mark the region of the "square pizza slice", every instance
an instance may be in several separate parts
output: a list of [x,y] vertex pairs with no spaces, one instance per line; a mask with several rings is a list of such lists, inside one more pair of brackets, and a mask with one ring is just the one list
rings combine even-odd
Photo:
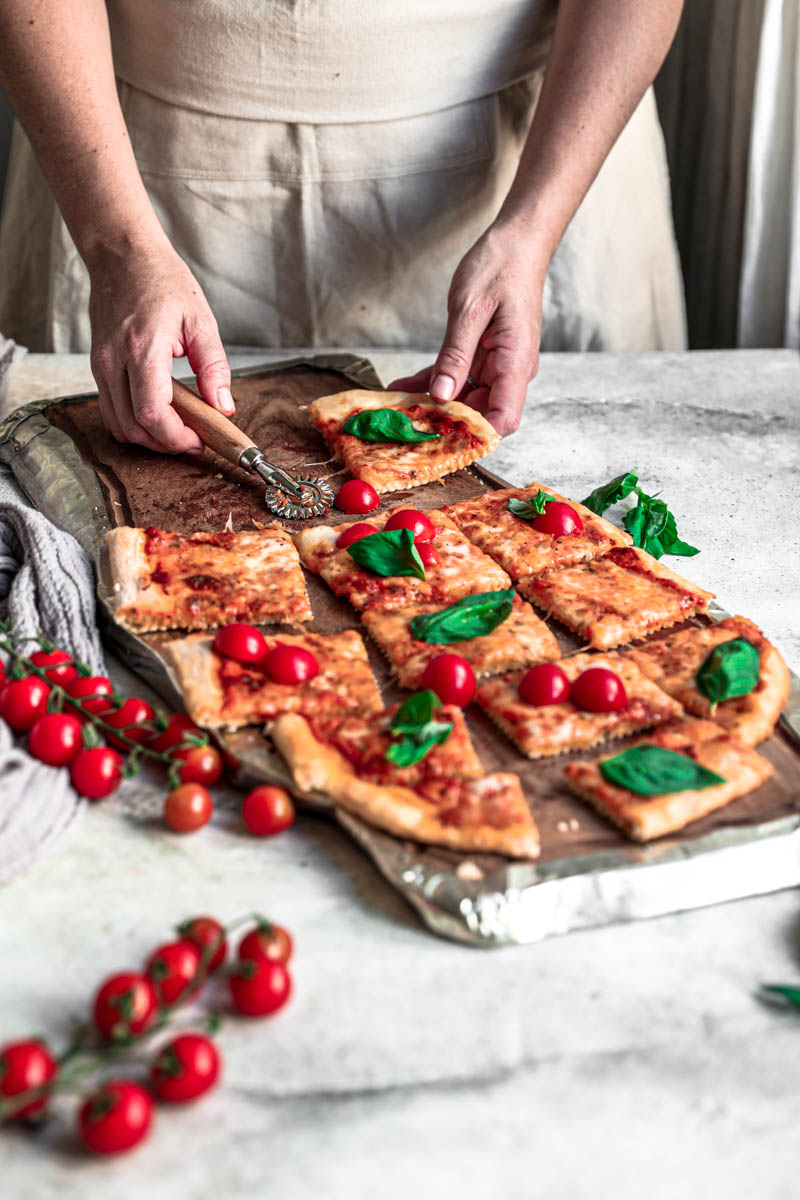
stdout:
[[[295,542],[303,564],[310,570],[321,575],[335,594],[346,597],[355,608],[361,610],[378,603],[386,607],[398,607],[413,603],[428,602],[446,604],[476,592],[509,588],[511,580],[504,571],[465,537],[442,510],[424,510],[436,530],[426,555],[429,565],[424,567],[424,579],[415,574],[383,575],[358,565],[347,548],[339,546],[340,539],[356,522],[332,526],[319,525],[295,534]],[[368,524],[380,533],[392,512],[370,518]]]
[[597,654],[584,652],[559,660],[558,665],[572,685],[582,673],[594,668],[603,668],[614,673],[622,681],[626,699],[626,706],[619,711],[599,712],[582,710],[569,698],[557,703],[534,705],[522,699],[518,689],[525,672],[521,671],[488,680],[477,689],[476,701],[489,717],[528,758],[538,758],[587,749],[606,740],[630,735],[682,715],[682,708],[629,660],[616,653]]
[[288,764],[297,787],[305,793],[323,793],[348,812],[394,835],[455,850],[492,852],[530,859],[540,854],[540,838],[517,776],[507,772],[483,775],[460,710],[444,706],[436,712],[437,719],[451,721],[453,728],[447,740],[434,746],[422,760],[409,767],[394,767],[385,757],[391,741],[390,724],[396,709],[362,720],[356,718],[320,719],[289,715],[280,717],[268,728],[275,743]]
[[[467,537],[502,566],[514,580],[550,569],[596,558],[616,546],[631,545],[631,537],[581,504],[568,499],[549,487],[532,482],[528,487],[487,492],[444,508]],[[536,500],[540,493],[552,499],[561,510],[557,513],[542,501],[543,513],[536,514]],[[517,512],[509,510],[509,503]]]
[[775,773],[773,765],[751,748],[744,747],[712,721],[688,718],[663,726],[621,753],[592,760],[568,763],[563,770],[569,787],[636,841],[645,842],[676,831],[758,788]]
[[399,392],[377,392],[356,389],[320,398],[312,404],[310,411],[312,420],[331,450],[353,476],[366,482],[382,493],[408,489],[436,480],[485,456],[497,447],[501,438],[484,417],[475,410],[457,401],[437,402],[427,395]]
[[538,607],[586,639],[597,649],[606,649],[643,637],[647,634],[706,611],[713,594],[684,579],[643,550],[630,547],[613,549],[598,559],[526,577],[518,582],[519,590]]
[[206,629],[238,621],[258,624],[274,622],[297,623],[313,619],[297,551],[289,534],[277,523],[258,530],[180,533],[148,528],[119,527],[106,534],[115,601],[115,619],[125,627],[136,632],[176,629]]
[[305,715],[373,712],[382,708],[382,701],[370,667],[364,642],[358,632],[351,630],[339,633],[265,636],[268,652],[278,645],[298,646],[312,654],[319,667],[318,675],[299,684],[275,683],[261,664],[244,664],[218,654],[213,648],[213,637],[201,633],[166,644],[163,651],[174,671],[188,713],[196,723],[204,727],[233,729],[271,719],[283,713],[301,713]]
[[[691,627],[675,631],[664,638],[627,651],[626,655],[666,692],[677,699],[688,712],[702,717],[710,717],[744,745],[753,746],[770,736],[790,693],[790,673],[782,657],[753,622],[738,615],[704,627]],[[732,657],[736,649],[734,642],[740,649],[754,648],[748,655]],[[716,652],[720,646],[727,646],[727,655]]]
[[[462,602],[449,607],[425,603],[409,604],[400,609],[375,605],[364,611],[362,619],[365,626],[391,663],[398,682],[402,687],[413,688],[418,685],[429,661],[442,653],[455,653],[469,662],[477,678],[528,666],[539,661],[558,658],[561,652],[556,638],[530,606],[514,593],[510,600],[510,611],[507,617],[488,633],[463,640],[451,639],[445,628],[439,634],[433,627],[429,632],[419,628],[420,619],[427,617],[443,618],[456,611]],[[509,593],[492,593],[503,596]]]

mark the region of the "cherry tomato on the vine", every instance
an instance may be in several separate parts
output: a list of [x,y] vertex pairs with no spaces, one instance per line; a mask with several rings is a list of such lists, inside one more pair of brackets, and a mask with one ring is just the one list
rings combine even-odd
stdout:
[[213,800],[206,787],[198,783],[183,783],[168,793],[164,804],[163,815],[165,823],[173,830],[180,833],[193,832],[207,824],[213,814]]
[[207,787],[213,786],[219,779],[223,770],[222,758],[218,750],[210,745],[176,749],[171,755],[177,763],[182,763],[177,772],[182,783],[200,783]]
[[99,746],[81,750],[70,765],[70,777],[75,790],[81,795],[93,800],[101,799],[115,792],[122,780],[122,760],[119,754],[109,747]]
[[344,529],[339,535],[336,542],[337,549],[345,549],[357,541],[378,532],[378,528],[369,523],[361,522],[357,522]]
[[[103,722],[122,733],[127,739],[142,744],[148,740],[153,730],[144,724],[153,720],[156,715],[152,706],[140,697],[128,697],[119,709],[108,709],[101,712]],[[122,749],[127,749],[127,743],[111,733],[106,733],[107,740]]]
[[186,990],[197,976],[201,957],[198,947],[188,937],[161,945],[148,958],[145,969],[161,1005],[172,1005]]
[[[42,1087],[57,1074],[56,1060],[45,1045],[35,1040],[25,1040],[8,1044],[0,1048],[0,1112],[2,1112],[2,1101]],[[43,1112],[49,1098],[44,1095],[15,1110],[11,1119],[26,1119]]]
[[386,531],[405,529],[411,530],[414,535],[414,541],[418,543],[432,540],[436,533],[436,527],[425,513],[412,508],[397,510],[390,515],[384,527]]
[[78,676],[78,672],[71,655],[61,649],[39,650],[30,655],[30,661],[41,670],[43,670],[50,681],[63,687],[75,680]]
[[432,658],[426,666],[420,681],[420,688],[432,690],[443,703],[457,705],[463,707],[471,701],[474,695],[476,686],[474,673],[469,662],[461,656],[451,653],[443,653]]
[[437,548],[430,542],[415,542],[416,548],[423,565],[425,569],[438,566],[440,562],[440,558]]
[[252,959],[265,958],[271,961],[286,965],[293,954],[293,941],[288,931],[280,925],[262,921],[241,940],[238,949],[239,959]]
[[570,692],[570,682],[563,670],[556,663],[540,663],[531,667],[522,677],[518,686],[518,694],[523,701],[535,706],[546,706],[559,703],[569,698]]
[[0,715],[12,729],[18,732],[28,732],[38,719],[46,713],[50,687],[48,683],[36,676],[31,675],[8,681],[0,694]]
[[64,712],[58,713],[53,712],[40,717],[30,731],[28,739],[28,747],[31,754],[40,761],[55,766],[63,766],[73,761],[80,752],[82,745],[82,724],[76,717]]
[[289,793],[283,788],[273,785],[261,785],[250,791],[243,802],[242,811],[242,818],[249,832],[256,836],[271,836],[281,832],[289,827],[295,819],[295,810]]
[[316,658],[307,650],[300,646],[279,642],[267,655],[263,662],[263,668],[273,682],[285,685],[294,685],[309,681],[319,674],[320,667]]
[[203,732],[186,713],[174,713],[169,715],[166,726],[163,730],[158,731],[148,739],[148,747],[153,750],[162,753],[169,751],[178,744],[185,741],[192,736],[204,737]]
[[144,1139],[151,1125],[154,1105],[150,1093],[138,1083],[124,1079],[115,1079],[105,1083],[89,1096],[79,1111],[78,1120],[79,1135],[84,1145],[93,1152],[99,1154],[115,1154],[128,1150]]
[[583,532],[584,527],[583,522],[579,514],[569,504],[559,501],[552,501],[546,504],[544,513],[534,518],[530,525],[538,531],[557,537]]
[[615,672],[603,667],[589,668],[576,678],[572,685],[570,698],[577,707],[587,711],[601,713],[622,711],[628,706],[628,700],[623,681]]
[[74,699],[80,701],[81,708],[87,712],[97,714],[110,708],[108,698],[113,697],[113,686],[107,676],[78,676],[66,685],[65,689],[68,695]]
[[354,479],[346,482],[339,488],[334,501],[335,506],[341,511],[350,514],[363,514],[373,511],[380,506],[380,497],[376,490],[369,484],[360,480]]
[[262,634],[254,626],[243,623],[233,623],[219,629],[214,639],[213,648],[218,654],[245,664],[251,664],[259,662],[267,652],[267,644]]
[[209,1038],[201,1034],[187,1032],[176,1037],[161,1048],[151,1067],[149,1077],[151,1088],[159,1100],[169,1103],[184,1103],[195,1099],[209,1090],[216,1084],[220,1071],[220,1058],[217,1048]]
[[201,958],[204,962],[214,946],[214,951],[207,963],[207,971],[212,974],[224,963],[227,953],[227,942],[223,925],[213,917],[207,916],[198,916],[182,923],[179,927],[178,931],[182,937],[191,941],[200,950]]
[[262,958],[240,959],[231,970],[229,984],[234,1007],[241,1013],[248,1016],[261,1016],[271,1014],[285,1005],[289,998],[291,990],[291,979],[285,965]]
[[116,1040],[121,1037],[135,1036],[147,1029],[155,1017],[157,1009],[157,998],[149,976],[136,972],[126,971],[114,975],[105,980],[96,993],[93,1005],[93,1022],[103,1037]]

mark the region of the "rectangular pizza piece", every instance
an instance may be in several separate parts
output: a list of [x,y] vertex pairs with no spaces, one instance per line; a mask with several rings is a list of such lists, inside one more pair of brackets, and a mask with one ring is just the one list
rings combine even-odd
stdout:
[[[467,537],[502,566],[514,580],[550,569],[596,558],[616,546],[631,545],[631,537],[581,504],[568,499],[547,486],[532,482],[527,488],[498,490],[474,497],[443,508]],[[568,505],[576,515],[580,526],[573,531],[558,536],[536,529],[532,521],[510,512],[509,501],[532,501],[541,491],[563,505]]]
[[[675,631],[664,638],[627,651],[626,655],[666,692],[677,699],[688,712],[701,717],[710,717],[744,745],[753,746],[771,735],[790,692],[790,673],[781,655],[754,623],[737,615],[709,626],[688,628]],[[742,639],[754,647],[758,654],[757,681],[751,691],[713,703],[697,684],[697,673],[716,648],[735,639]]]
[[695,764],[719,777],[721,782],[705,786],[645,795],[610,781],[600,768],[611,756],[589,761],[568,763],[563,770],[570,788],[618,826],[631,839],[643,842],[675,832],[756,789],[774,774],[774,766],[751,748],[744,747],[712,721],[688,718],[663,726],[634,745],[656,747],[684,756],[688,761],[687,766]]
[[[442,403],[431,399],[428,395],[399,392],[377,392],[355,389],[323,397],[313,403],[310,410],[311,418],[331,450],[353,476],[366,482],[382,493],[412,488],[438,479],[487,455],[499,444],[500,436],[477,410],[456,401]],[[373,415],[371,429],[362,429],[362,436],[343,431],[344,422],[361,414],[384,413],[389,410],[400,416],[382,422]],[[389,440],[404,435],[396,430],[401,425],[410,430],[435,436],[421,441]],[[387,440],[365,440],[364,433],[367,437]]]
[[316,634],[265,636],[268,651],[280,644],[302,647],[313,655],[319,666],[319,674],[304,682],[290,685],[273,682],[260,664],[243,664],[214,652],[212,636],[196,634],[169,643],[162,649],[174,671],[189,715],[202,727],[231,729],[272,719],[282,713],[300,713],[307,715],[375,712],[382,708],[382,701],[369,664],[366,649],[359,632],[350,630],[330,635]]
[[305,793],[323,793],[348,812],[395,835],[456,850],[493,852],[521,858],[535,858],[540,852],[540,837],[517,776],[508,772],[483,775],[459,709],[443,707],[437,711],[437,718],[452,721],[454,728],[447,741],[433,747],[421,761],[408,768],[393,767],[384,759],[390,740],[388,732],[394,708],[365,721],[308,719],[293,715],[281,716],[269,727],[272,738],[288,764],[297,787]]
[[627,699],[626,708],[615,712],[591,712],[580,709],[569,699],[555,704],[533,705],[519,697],[518,686],[525,672],[521,671],[489,680],[477,689],[476,701],[489,717],[528,758],[538,758],[587,749],[606,740],[627,736],[682,715],[682,707],[658,687],[629,660],[616,653],[597,654],[584,652],[559,660],[558,664],[572,684],[581,673],[592,668],[604,668],[615,673],[622,680]]
[[238,621],[257,624],[275,622],[293,623],[311,621],[312,615],[297,551],[289,534],[277,523],[258,530],[180,533],[148,528],[119,527],[106,534],[115,601],[115,620],[136,633],[172,629],[206,629]]
[[598,559],[525,577],[518,584],[520,591],[538,607],[587,639],[594,648],[607,649],[643,637],[647,634],[706,611],[713,594],[684,579],[643,550],[631,547],[614,548]]
[[[425,578],[421,579],[415,575],[382,576],[357,565],[348,551],[337,546],[338,539],[354,522],[333,526],[319,525],[295,534],[295,542],[303,564],[322,577],[335,594],[346,597],[356,609],[361,610],[375,604],[395,608],[415,603],[427,602],[447,604],[476,592],[508,588],[511,582],[507,574],[463,535],[447,515],[439,510],[424,510],[437,531],[430,545],[435,553],[436,563],[425,568]],[[371,517],[368,523],[381,531],[392,512]]]
[[541,619],[535,615],[530,605],[514,594],[510,615],[490,633],[465,640],[442,642],[415,639],[410,624],[415,618],[447,611],[443,606],[424,603],[410,604],[400,609],[375,605],[365,610],[362,615],[364,625],[390,661],[398,682],[403,687],[412,688],[417,687],[429,660],[443,653],[457,654],[469,662],[477,678],[528,666],[535,662],[558,658],[561,652],[556,638]]

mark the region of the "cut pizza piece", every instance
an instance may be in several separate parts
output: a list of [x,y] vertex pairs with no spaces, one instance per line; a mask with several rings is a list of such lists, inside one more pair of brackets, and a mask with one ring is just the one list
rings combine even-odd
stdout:
[[320,668],[317,675],[299,684],[274,683],[261,664],[244,664],[214,652],[212,636],[197,634],[167,644],[162,650],[174,670],[187,711],[194,721],[203,727],[233,729],[271,719],[283,713],[301,713],[305,715],[373,712],[382,708],[382,701],[370,668],[364,643],[358,631],[348,630],[340,633],[266,636],[268,652],[278,645],[298,646],[312,654]]
[[312,420],[332,451],[352,475],[368,483],[381,493],[411,488],[436,480],[485,456],[497,447],[501,438],[484,417],[475,410],[457,401],[441,402],[432,400],[428,395],[399,392],[375,392],[355,389],[319,398],[310,408]]
[[[487,492],[444,508],[467,537],[502,566],[514,580],[549,569],[597,558],[613,547],[631,545],[631,537],[581,504],[568,499],[549,487],[532,482],[528,487]],[[544,497],[550,497],[558,506],[554,511]],[[544,498],[537,503],[540,492]]]
[[626,700],[625,707],[617,711],[600,712],[581,709],[569,698],[558,703],[532,704],[521,698],[518,688],[526,672],[521,671],[489,680],[477,689],[476,701],[489,717],[528,758],[537,758],[586,749],[604,741],[632,734],[680,716],[683,711],[679,703],[667,695],[630,661],[615,653],[597,654],[584,652],[559,660],[558,665],[571,684],[586,671],[601,668],[612,672],[622,681]]
[[115,601],[115,619],[126,628],[138,632],[174,629],[205,629],[237,621],[255,623],[311,621],[312,615],[298,555],[290,535],[276,523],[258,530],[202,532],[187,535],[151,528],[118,527],[106,534]]
[[617,825],[629,838],[644,842],[676,831],[756,789],[774,774],[774,766],[751,748],[744,747],[712,721],[688,718],[661,727],[620,754],[586,762],[569,762],[564,769],[569,787]]
[[[400,609],[375,605],[364,611],[362,618],[364,625],[390,661],[399,684],[407,689],[417,686],[429,661],[442,653],[454,653],[469,661],[476,678],[527,666],[535,662],[558,658],[561,652],[557,640],[541,619],[535,615],[530,605],[514,593],[503,591],[490,596],[507,597],[508,616],[488,633],[461,640],[455,620],[448,629],[447,618],[463,609],[463,600],[448,608],[422,603],[407,605]],[[436,628],[430,620],[427,630],[422,620],[427,617],[435,619],[441,628]],[[479,593],[466,599],[475,602],[483,598]]]
[[511,582],[506,572],[469,541],[442,511],[434,509],[424,513],[434,527],[435,533],[427,551],[437,560],[423,569],[424,579],[417,574],[383,575],[358,565],[347,548],[341,548],[337,543],[353,525],[367,523],[380,533],[393,512],[371,517],[368,522],[355,522],[331,526],[319,525],[295,534],[295,542],[303,564],[313,572],[320,574],[336,595],[345,596],[355,608],[361,610],[376,603],[394,608],[414,603],[428,602],[447,604],[473,593],[508,588]]
[[[745,746],[753,746],[770,736],[790,692],[790,673],[781,655],[752,621],[736,616],[706,627],[692,627],[676,631],[659,640],[627,651],[626,655],[665,691],[677,699],[689,712],[702,717],[710,716]],[[727,647],[720,653],[717,648]]]
[[609,649],[706,611],[713,594],[684,579],[641,549],[625,547],[613,549],[597,559],[523,578],[518,584],[519,590],[538,607],[587,639],[597,649]]
[[483,775],[459,708],[441,707],[435,716],[453,723],[453,731],[444,743],[434,746],[421,761],[409,767],[394,767],[384,758],[391,742],[390,726],[395,708],[364,721],[307,719],[292,715],[280,717],[270,727],[271,736],[285,759],[301,792],[322,792],[347,811],[395,835],[456,850],[495,852],[515,857],[534,858],[540,853],[539,834],[516,775],[506,773]]

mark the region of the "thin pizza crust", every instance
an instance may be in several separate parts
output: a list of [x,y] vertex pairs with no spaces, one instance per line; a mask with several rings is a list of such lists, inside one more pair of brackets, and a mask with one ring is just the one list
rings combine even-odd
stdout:
[[[384,493],[415,487],[441,478],[482,458],[497,447],[501,438],[484,417],[475,410],[457,401],[439,402],[424,394],[397,392],[375,392],[355,389],[320,398],[311,405],[310,416],[329,447],[352,475],[370,484],[379,492]],[[437,440],[417,443],[385,443],[363,442],[358,437],[341,433],[343,423],[355,413],[391,407],[406,413],[417,428],[425,432],[435,432],[444,425],[446,429]]]
[[[702,717],[710,717],[745,746],[754,746],[771,735],[790,693],[790,673],[781,655],[754,623],[743,617],[736,616],[707,627],[692,627],[674,632],[663,639],[626,651],[627,656],[665,691],[674,697],[692,714]],[[698,671],[714,647],[736,638],[745,638],[759,651],[759,680],[754,690],[747,695],[723,701],[713,707],[694,682]]]
[[707,788],[645,797],[609,783],[603,776],[599,765],[604,759],[566,764],[564,771],[569,788],[615,824],[631,839],[644,842],[675,832],[756,789],[775,773],[773,765],[751,748],[741,746],[714,722],[688,718],[663,727],[633,744],[652,744],[687,755],[724,779],[725,783]]
[[668,627],[699,613],[705,613],[713,594],[686,580],[640,548],[625,547],[613,549],[597,559],[523,578],[518,584],[519,591],[541,609],[587,639],[592,647],[603,650],[643,637],[652,631]]
[[348,812],[396,836],[462,851],[498,853],[514,857],[535,858],[540,852],[539,834],[521,790],[518,778],[512,774],[500,773],[460,781],[461,798],[481,810],[491,807],[502,808],[507,817],[502,827],[484,823],[470,826],[446,823],[435,806],[410,787],[396,784],[376,783],[358,776],[346,759],[334,748],[316,739],[307,721],[299,716],[289,715],[278,718],[270,728],[271,737],[287,763],[300,791],[323,793]]
[[[444,508],[467,537],[503,567],[514,580],[551,569],[597,558],[615,546],[626,546],[632,543],[631,536],[583,505],[564,496],[547,486],[533,481],[526,488],[501,490],[470,498]],[[507,508],[510,499],[528,500],[533,498],[542,490],[554,499],[569,505],[581,518],[584,528],[581,532],[557,537],[536,530],[531,523],[512,514]]]
[[524,671],[489,680],[478,688],[475,700],[502,732],[528,757],[534,759],[587,749],[605,741],[630,735],[683,715],[681,705],[664,692],[629,660],[616,653],[596,654],[584,652],[560,660],[558,664],[572,683],[583,672],[591,668],[603,667],[616,673],[623,682],[628,700],[628,706],[620,712],[597,713],[581,710],[568,700],[557,704],[538,706],[532,705],[519,698],[518,689]]

